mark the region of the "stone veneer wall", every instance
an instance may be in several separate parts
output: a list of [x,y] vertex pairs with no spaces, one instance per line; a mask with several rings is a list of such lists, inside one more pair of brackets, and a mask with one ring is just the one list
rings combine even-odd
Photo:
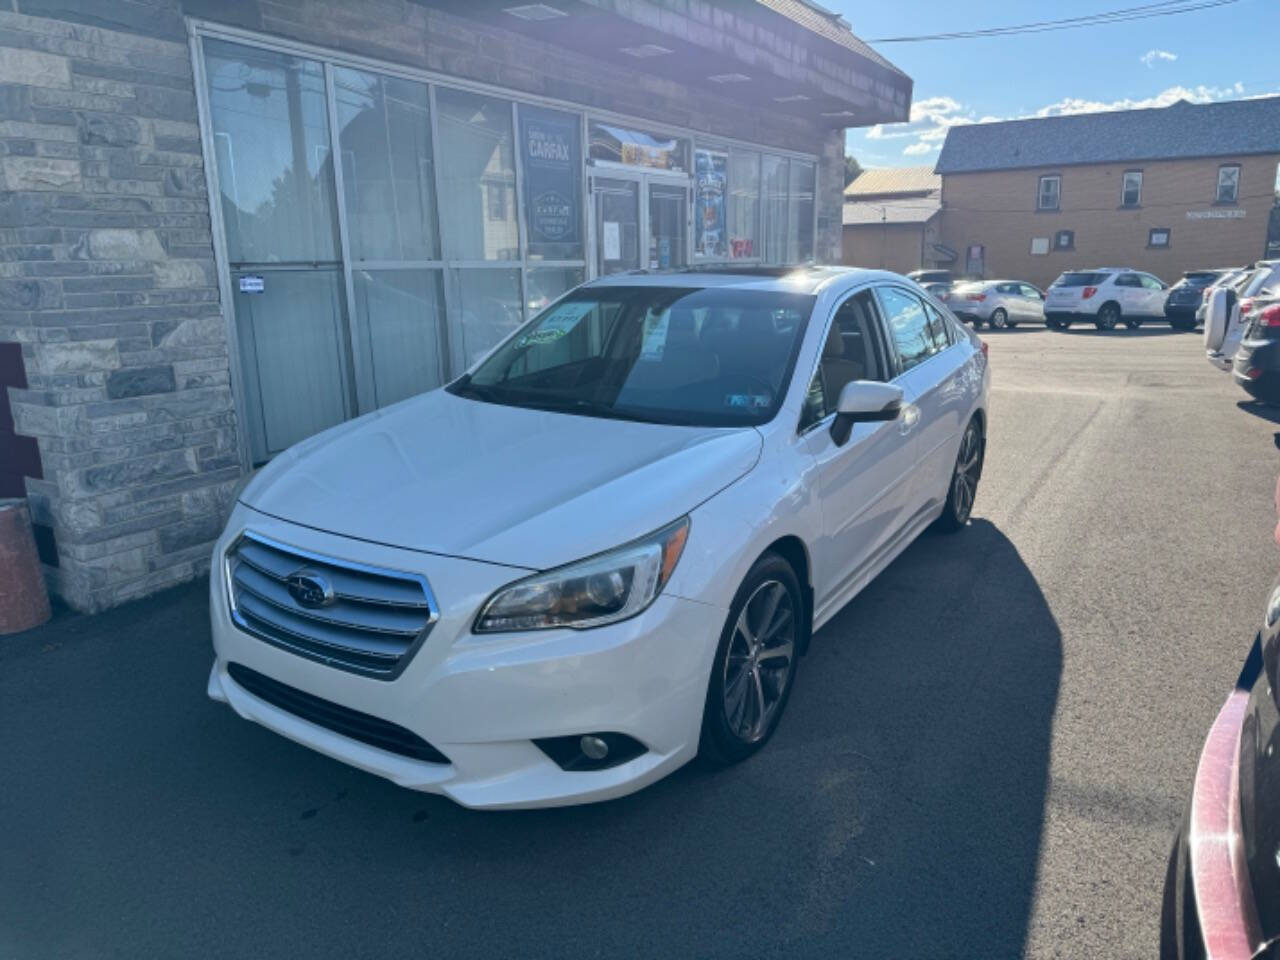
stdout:
[[51,588],[77,610],[93,611],[197,575],[207,567],[208,545],[218,532],[240,471],[223,317],[220,313],[188,47],[177,3],[123,0],[95,5],[136,28],[122,32],[57,18],[80,14],[92,22],[95,4],[79,0],[20,0],[19,9],[49,8],[52,18],[0,11],[0,341],[20,342],[29,385],[9,393],[17,432],[37,439],[44,479],[26,479],[34,521],[54,529],[59,565],[46,568]]

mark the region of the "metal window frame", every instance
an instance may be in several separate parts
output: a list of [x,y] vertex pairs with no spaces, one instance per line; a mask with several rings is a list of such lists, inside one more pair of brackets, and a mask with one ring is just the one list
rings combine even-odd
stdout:
[[[1222,205],[1233,205],[1239,203],[1240,183],[1242,176],[1242,163],[1221,163],[1217,169],[1217,176],[1215,186],[1214,203]],[[1221,200],[1222,172],[1228,169],[1235,169],[1236,175],[1233,196],[1231,200]]]
[[[448,322],[458,296],[453,279],[454,270],[494,268],[519,269],[522,317],[529,319],[528,270],[543,267],[580,268],[588,281],[596,276],[593,173],[609,176],[630,172],[642,174],[641,214],[647,243],[647,176],[679,182],[687,188],[685,242],[689,263],[695,262],[692,244],[692,219],[697,196],[694,173],[678,174],[589,160],[589,124],[594,120],[647,129],[689,140],[691,165],[698,147],[731,152],[734,148],[757,153],[760,186],[757,204],[760,256],[740,259],[695,258],[700,263],[748,264],[765,262],[766,235],[763,160],[766,155],[787,161],[783,230],[790,217],[790,160],[813,163],[815,175],[813,230],[815,260],[818,249],[819,155],[701,132],[694,129],[516,90],[193,17],[185,18],[192,67],[220,304],[227,337],[233,404],[240,425],[248,422],[240,338],[236,326],[232,269],[228,253],[203,43],[208,38],[317,61],[322,66],[334,177],[345,308],[345,341],[349,366],[345,387],[358,415],[372,410],[376,392],[358,328],[346,203],[337,120],[337,102],[333,72],[342,67],[428,85],[435,203],[439,204],[440,180],[437,86],[505,100],[511,104],[519,260],[455,260],[444,257],[444,229],[437,212],[436,229],[441,259],[418,261],[362,261],[358,266],[370,269],[439,270],[444,309],[437,332],[442,383],[461,373],[464,365],[454,369]],[[579,260],[529,260],[518,108],[523,105],[541,107],[578,116],[580,129],[580,175],[583,257]],[[250,470],[253,458],[247,429],[237,429],[237,444],[242,470]],[[275,263],[271,269],[289,269],[291,265]],[[295,264],[294,269],[312,268],[312,264]]]
[[[1144,175],[1144,170],[1137,168],[1123,170],[1121,181],[1121,193],[1120,204],[1122,208],[1136,208],[1141,206]],[[1138,194],[1137,199],[1132,203],[1128,203],[1125,198],[1127,190],[1127,182],[1130,175],[1136,175],[1138,179],[1138,184],[1137,188]]]

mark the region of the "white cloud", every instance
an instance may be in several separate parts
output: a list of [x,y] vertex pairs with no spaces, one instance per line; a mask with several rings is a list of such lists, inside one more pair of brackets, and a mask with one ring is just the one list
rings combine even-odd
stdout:
[[[1193,87],[1174,85],[1146,98],[1124,98],[1108,101],[1069,97],[1017,116],[975,115],[973,111],[952,97],[935,96],[916,101],[911,109],[909,122],[900,124],[872,126],[865,135],[868,140],[890,140],[903,139],[912,141],[901,151],[904,156],[923,156],[940,148],[950,128],[963,124],[999,122],[1003,120],[1058,116],[1108,111],[1165,107],[1181,100],[1202,103],[1243,97],[1245,88],[1240,81],[1223,86],[1200,85]],[[1176,59],[1175,55],[1162,51],[1151,51],[1162,59]],[[1261,97],[1275,94],[1254,94]]]
[[1153,68],[1156,61],[1176,61],[1178,58],[1176,54],[1168,51],[1157,49],[1151,49],[1140,57],[1139,61],[1149,68]]

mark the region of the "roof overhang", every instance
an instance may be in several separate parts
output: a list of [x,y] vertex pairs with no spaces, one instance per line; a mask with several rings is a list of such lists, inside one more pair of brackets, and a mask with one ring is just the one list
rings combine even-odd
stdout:
[[802,117],[822,127],[845,128],[908,120],[914,82],[852,34],[841,20],[804,0],[742,0],[690,3],[685,0],[555,0],[530,4],[515,0],[431,0],[430,6],[572,50],[610,65],[625,66],[761,108]]

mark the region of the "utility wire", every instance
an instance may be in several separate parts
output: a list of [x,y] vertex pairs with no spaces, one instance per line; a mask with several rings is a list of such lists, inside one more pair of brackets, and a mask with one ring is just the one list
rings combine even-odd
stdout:
[[1169,16],[1233,4],[1240,0],[1164,0],[1164,2],[1151,3],[1076,17],[1034,22],[1017,25],[925,35],[902,36],[871,39],[869,43],[899,43],[1009,36],[1079,28]]

